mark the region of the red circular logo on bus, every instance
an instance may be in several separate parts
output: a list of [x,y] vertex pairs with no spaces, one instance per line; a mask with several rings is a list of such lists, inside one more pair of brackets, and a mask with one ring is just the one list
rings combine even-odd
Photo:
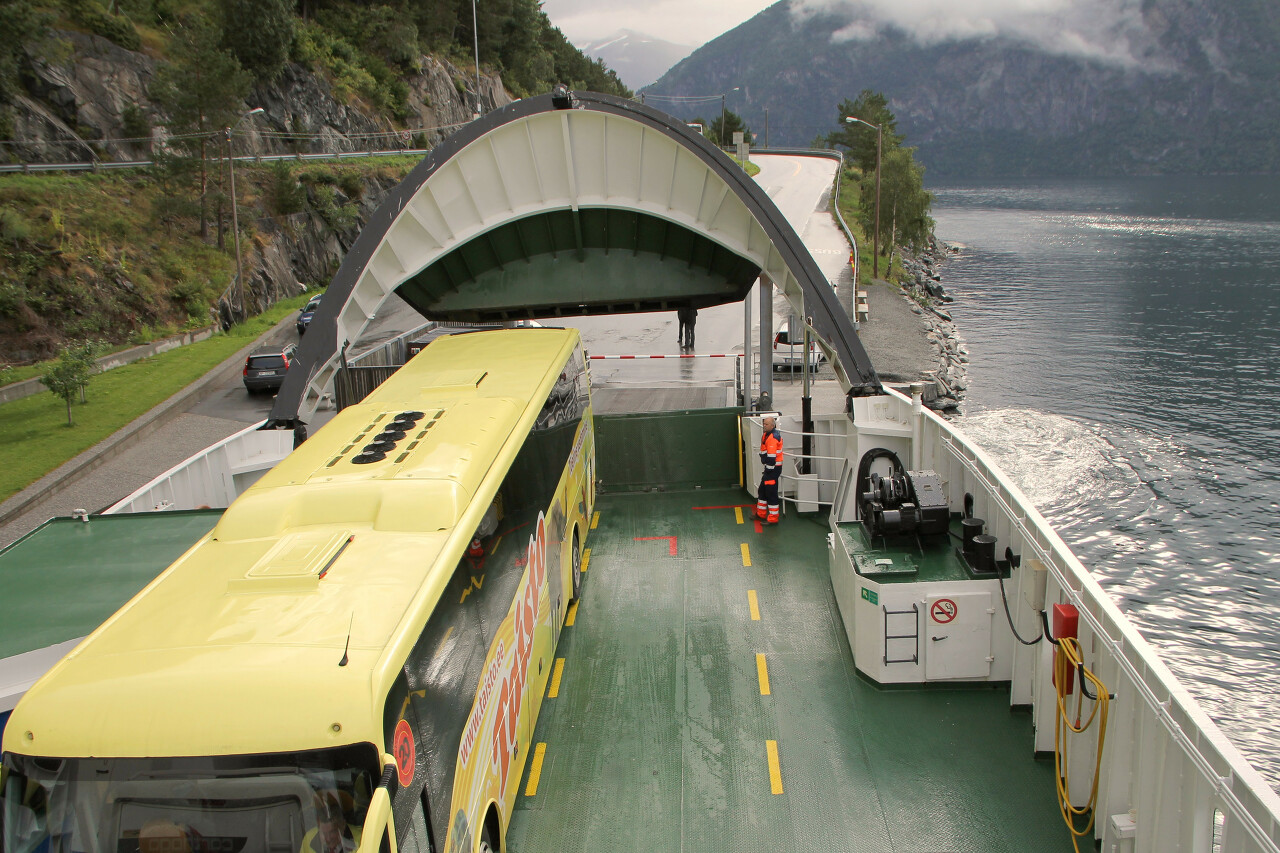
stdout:
[[408,786],[414,778],[415,764],[415,747],[412,729],[408,722],[402,718],[397,725],[394,733],[393,744],[393,752],[396,762],[399,783],[403,787]]

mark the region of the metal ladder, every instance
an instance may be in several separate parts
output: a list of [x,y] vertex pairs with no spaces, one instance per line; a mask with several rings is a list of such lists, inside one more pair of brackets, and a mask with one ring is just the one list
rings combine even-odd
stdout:
[[[881,605],[884,614],[885,644],[884,664],[907,663],[919,664],[919,606],[913,603],[909,610],[888,610],[886,606]],[[911,657],[889,659],[888,654],[889,640],[912,640],[914,644],[914,652]],[[889,620],[891,616],[904,616],[912,615],[911,634],[889,634]]]

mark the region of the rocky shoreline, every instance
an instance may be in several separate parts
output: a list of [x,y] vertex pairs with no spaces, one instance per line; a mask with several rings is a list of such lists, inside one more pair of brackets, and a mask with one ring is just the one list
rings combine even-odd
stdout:
[[909,301],[912,312],[921,317],[927,330],[926,335],[937,356],[936,369],[926,373],[933,378],[936,393],[932,396],[926,393],[926,405],[937,411],[957,413],[968,386],[967,367],[969,363],[968,349],[958,331],[950,313],[943,305],[953,300],[941,283],[940,267],[947,257],[958,252],[960,247],[943,243],[935,237],[927,249],[917,254],[904,253],[899,257],[909,279],[903,284],[903,298]]

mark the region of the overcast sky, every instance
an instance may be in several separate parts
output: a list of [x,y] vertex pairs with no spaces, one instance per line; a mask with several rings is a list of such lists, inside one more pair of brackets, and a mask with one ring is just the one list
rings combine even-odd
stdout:
[[[790,0],[792,15],[799,18],[820,12],[843,14],[851,23],[833,32],[834,41],[874,39],[886,24],[907,31],[926,44],[951,39],[1001,35],[1027,41],[1054,53],[1083,56],[1124,65],[1138,61],[1150,46],[1150,35],[1141,16],[1142,0]],[[544,0],[544,11],[572,42],[581,44],[627,28],[676,43],[696,47],[737,26],[770,5],[773,0]]]
[[629,29],[678,44],[696,47],[735,27],[769,6],[774,0],[544,0],[543,9],[553,24],[561,29],[572,43],[578,44],[611,35],[621,29]]

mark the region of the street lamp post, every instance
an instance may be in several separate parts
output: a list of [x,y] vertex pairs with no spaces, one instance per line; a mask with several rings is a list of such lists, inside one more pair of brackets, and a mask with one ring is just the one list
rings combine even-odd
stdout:
[[741,87],[734,87],[721,95],[722,103],[722,123],[720,131],[720,144],[723,149],[727,144],[726,140],[727,132],[726,124],[727,122],[726,99],[728,93],[739,91]]
[[875,213],[875,221],[873,241],[873,277],[878,278],[879,239],[880,233],[880,202],[882,139],[882,125],[874,125],[859,118],[850,116],[845,118],[846,123],[859,123],[877,130],[876,186]]
[[238,225],[238,208],[234,174],[234,158],[231,144],[233,133],[246,118],[264,112],[263,108],[256,108],[243,114],[237,122],[232,126],[225,128],[230,176],[230,185],[233,213],[233,232],[237,274],[237,286],[241,311],[246,318],[247,312]]
[[478,119],[482,112],[481,89],[480,73],[478,49],[478,19],[476,9],[476,1],[472,0],[473,14],[473,31],[475,56],[476,88],[476,98],[475,117]]

